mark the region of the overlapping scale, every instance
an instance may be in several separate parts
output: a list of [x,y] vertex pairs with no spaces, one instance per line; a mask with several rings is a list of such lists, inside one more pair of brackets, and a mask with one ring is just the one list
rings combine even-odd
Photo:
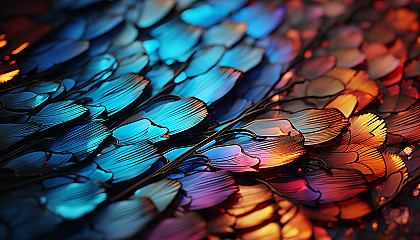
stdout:
[[217,168],[228,170],[234,172],[250,172],[257,171],[257,165],[259,165],[260,161],[257,157],[252,157],[244,153],[239,145],[229,145],[225,146],[220,146],[209,149],[199,153],[204,155],[210,159],[210,164]]
[[[208,159],[202,156],[192,156],[185,160],[184,160],[182,164],[171,172],[173,174],[169,176],[170,178],[175,179],[191,175],[191,174],[200,173],[204,171],[209,171],[213,170],[209,167],[208,161],[209,163]],[[191,196],[186,195],[183,200],[184,204],[182,205],[188,205],[191,201]],[[174,160],[172,159],[167,159],[170,160]],[[184,203],[187,202],[189,203]]]
[[65,24],[55,33],[57,38],[64,39],[69,38],[74,40],[81,39],[84,33],[86,26],[86,19],[82,17],[75,17]]
[[385,142],[387,129],[384,120],[379,118],[379,117],[372,113],[364,114],[350,118],[350,132],[348,133],[350,138],[350,143],[355,144],[362,144],[367,146],[378,147],[382,145]]
[[123,27],[121,31],[116,37],[112,39],[112,46],[116,48],[120,47],[124,47],[129,45],[133,43],[137,39],[139,32],[137,28],[132,23],[128,22],[124,22]]
[[326,162],[330,167],[345,169],[356,169],[362,172],[370,182],[379,178],[384,177],[386,168],[384,159],[378,149],[374,147],[361,145],[357,144],[351,144],[349,145],[342,145],[337,148],[334,153],[321,153],[320,158]]
[[336,58],[333,56],[321,56],[309,60],[301,67],[300,72],[302,76],[308,79],[314,79],[321,76],[330,70],[334,67],[336,62]]
[[229,10],[224,8],[220,8],[216,5],[207,4],[203,4],[196,7],[190,8],[182,12],[180,16],[183,21],[189,24],[195,25],[201,27],[207,28],[218,23],[229,15]]
[[180,21],[172,21],[159,26],[151,31],[152,34],[156,39],[160,41],[159,55],[163,60],[170,59],[182,59],[183,55],[187,54],[190,49],[196,45],[204,29],[186,24]]
[[326,153],[322,153],[316,156],[318,158],[325,162],[329,167],[340,169],[354,169],[358,170],[364,174],[365,175],[372,175],[373,173],[372,169],[367,165],[362,162],[359,162],[358,160],[359,154],[355,151],[352,151],[348,152],[338,152]]
[[143,230],[150,221],[157,216],[157,213],[154,204],[147,198],[141,197],[135,199],[119,201],[98,210],[91,218],[92,223],[95,230],[102,234],[105,239],[119,239],[131,237]]
[[144,78],[132,73],[128,73],[119,77],[99,83],[99,86],[93,86],[90,91],[86,93],[79,97],[79,99],[83,98],[92,99],[88,104],[95,105],[101,105],[105,106],[109,115],[112,115],[121,110],[129,105],[134,101],[139,98],[142,93],[143,89],[147,86],[150,81]]
[[210,28],[205,31],[202,36],[202,44],[209,46],[214,45],[223,45],[227,47],[231,47],[243,37],[247,28],[246,23],[242,22],[238,22],[227,20],[225,20],[220,23]]
[[386,126],[389,133],[401,135],[409,141],[415,141],[419,140],[419,135],[417,134],[417,130],[419,126],[418,115],[420,112],[420,105],[415,105],[407,110],[400,112],[396,115],[392,115],[385,119]]
[[[175,93],[182,97],[195,97],[201,100],[205,103],[209,105],[225,95],[227,93],[228,93],[235,84],[237,80],[241,75],[241,73],[232,68],[224,67],[214,67],[206,73],[202,74],[191,79],[185,81],[179,85],[175,87],[174,92]],[[202,89],[206,89],[206,91],[202,91]]]
[[341,92],[345,89],[345,86],[340,80],[329,77],[321,77],[311,81],[310,81],[308,85],[306,90],[308,96],[322,97],[323,96],[333,95],[337,94]]
[[279,166],[287,164],[293,161],[305,153],[305,149],[303,147],[303,138],[301,134],[293,136],[286,135],[275,137],[267,137],[264,139],[257,139],[252,137],[246,136],[238,136],[238,139],[228,141],[226,144],[237,144],[243,149],[244,153],[252,157],[257,157],[260,161],[259,168],[267,168]]
[[246,129],[250,130],[254,133],[259,136],[267,137],[282,136],[292,136],[299,135],[299,132],[295,129],[294,129],[289,120],[283,119],[265,119],[263,120],[256,120],[244,125],[243,128]]
[[151,85],[152,85],[154,94],[160,91],[164,85],[170,81],[174,76],[174,72],[171,68],[166,65],[158,65],[147,73],[146,77],[151,80],[150,86]]
[[18,157],[11,160],[6,164],[1,167],[7,169],[12,169],[16,175],[36,175],[45,173],[61,168],[68,166],[73,163],[69,161],[73,156],[69,153],[64,153],[64,154],[39,151],[35,151],[23,155]]
[[58,138],[54,141],[50,141],[48,144],[49,149],[56,152],[67,152],[71,153],[75,156],[80,160],[82,160],[94,151],[107,137],[111,135],[111,132],[102,124],[98,122],[92,122],[85,125],[78,126],[71,129],[64,135]]
[[178,101],[174,101],[162,104],[155,108],[145,112],[141,117],[146,118],[158,125],[168,128],[170,135],[178,133],[188,129],[194,126],[203,120],[207,115],[207,110],[203,102],[195,98],[188,97],[186,98],[182,98]]
[[162,212],[174,201],[176,197],[180,192],[181,187],[181,183],[175,180],[163,179],[155,183],[150,184],[136,191],[131,198],[148,197],[154,204],[158,212]]
[[61,216],[65,219],[74,219],[83,216],[92,211],[102,202],[106,199],[106,194],[103,189],[99,186],[88,181],[81,183],[72,183],[49,190],[46,191],[46,197],[48,201],[46,207],[53,212]]
[[335,108],[341,111],[346,118],[349,118],[351,114],[355,111],[357,104],[358,104],[356,95],[350,94],[343,94],[341,95],[340,95],[335,98],[324,107],[329,108]]
[[121,58],[118,62],[118,68],[114,71],[113,76],[120,76],[127,73],[138,73],[143,69],[144,69],[149,62],[147,55],[144,55],[134,54],[129,56]]
[[390,113],[394,112],[395,113],[406,110],[417,102],[414,98],[404,95],[399,94],[401,95],[389,96],[383,98],[383,103],[379,106],[378,111],[382,113]]
[[398,59],[396,59],[393,55],[389,54],[383,54],[385,55],[380,55],[368,61],[368,72],[370,76],[374,79],[377,79],[385,76],[390,73],[398,67],[400,63]]
[[261,38],[266,36],[278,27],[284,18],[285,8],[274,3],[259,2],[255,2],[243,8],[238,12],[234,14],[231,18],[232,20],[240,22],[246,22],[247,24],[246,34],[247,34],[255,38]]
[[389,152],[385,152],[384,157],[387,169],[386,170],[386,180],[379,186],[378,191],[381,196],[385,197],[389,197],[393,195],[400,190],[404,182],[408,177],[407,167],[403,160],[401,156]]
[[3,104],[4,108],[9,109],[21,111],[28,111],[34,109],[39,106],[43,103],[48,100],[49,96],[48,94],[37,94],[32,92],[28,92],[24,91],[26,92],[11,93],[0,96],[0,102]]
[[[294,193],[292,198],[298,200],[306,202],[315,201],[315,202],[324,203],[337,202],[347,200],[352,198],[368,189],[366,180],[362,174],[358,171],[352,170],[346,170],[334,169],[329,173],[323,170],[318,170],[306,173],[300,178],[305,181],[300,180],[300,181],[293,177],[281,176],[266,180],[271,184],[281,193],[290,194],[292,190]],[[284,184],[292,181],[298,181],[294,184]],[[297,191],[298,188],[301,191]],[[305,186],[302,185],[303,182]],[[295,184],[299,183],[299,185]]]
[[158,1],[150,0],[139,2],[133,7],[136,7],[129,12],[129,19],[136,23],[138,27],[142,28],[146,28],[152,26],[166,16],[175,5],[177,1],[173,0],[156,0]]
[[101,105],[97,106],[87,105],[84,106],[89,110],[89,114],[88,118],[93,121],[103,121],[108,118],[107,117],[108,115],[105,107]]
[[112,74],[112,70],[114,70],[118,65],[118,64],[114,55],[107,53],[98,55],[92,57],[89,61],[84,67],[84,68],[80,70],[79,76],[77,77],[78,81],[78,85],[93,78],[100,80],[104,80]]
[[82,116],[88,112],[87,108],[80,105],[76,104],[71,101],[62,101],[60,102],[50,103],[34,115],[30,116],[28,121],[36,123],[40,125],[40,130],[42,131],[58,125],[73,120]]
[[[246,124],[243,128],[253,132],[254,136],[250,136],[238,134],[237,139],[224,141],[223,145],[218,146],[213,150],[217,149],[227,156],[235,156],[236,162],[243,158],[250,160],[250,156],[255,159],[251,161],[257,164],[256,159],[259,159],[259,168],[267,168],[284,165],[293,161],[305,153],[303,146],[303,136],[291,126],[289,121],[281,119],[271,119],[269,120],[259,120]],[[244,163],[239,162],[237,167],[243,167]],[[238,152],[234,155],[230,155],[233,153],[228,149],[236,150],[232,152]],[[264,137],[259,139],[255,136]],[[243,154],[239,152],[243,150]],[[228,170],[235,171],[233,169]]]
[[89,47],[89,42],[85,41],[66,39],[68,40],[57,40],[47,44],[33,51],[32,56],[30,56],[23,66],[25,72],[28,72],[34,69],[38,72],[41,72],[49,69],[57,64],[63,63],[74,58],[79,55],[86,51]]
[[41,128],[38,124],[32,123],[16,124],[10,123],[8,124],[0,124],[0,150],[4,150],[16,143],[22,140],[32,134],[36,132]]
[[[124,35],[120,35],[117,37],[121,37],[125,41],[127,41],[127,43],[123,45],[119,46],[114,44],[115,49],[112,51],[116,58],[118,59],[130,56],[135,54],[136,55],[142,55],[147,52],[146,51],[144,44],[145,43],[140,41],[133,39],[135,40],[129,39],[133,41],[128,41]],[[119,43],[122,44],[124,43]]]
[[315,201],[321,197],[321,192],[313,189],[310,187],[308,181],[298,176],[294,177],[286,176],[278,176],[278,177],[266,180],[268,183],[274,187],[281,193],[286,195],[295,200],[305,202]]
[[[267,93],[271,89],[272,85],[278,82],[284,68],[282,64],[268,64],[250,73],[251,79],[247,79],[250,83],[250,90],[246,96],[248,100],[256,102],[260,101],[263,97],[263,95],[258,93],[263,92]],[[282,87],[288,83],[285,81],[281,81],[276,87]],[[254,97],[249,97],[251,91],[255,91],[254,95],[257,95]]]
[[362,197],[358,197],[360,196],[348,200],[332,204],[324,204],[317,207],[306,207],[304,210],[305,214],[312,219],[320,221],[325,221],[336,222],[340,220],[352,220],[360,218],[373,211],[373,204],[371,204]]
[[208,2],[212,5],[216,6],[220,8],[223,8],[232,12],[236,11],[245,5],[248,1],[249,0],[209,0]]
[[[76,172],[82,176],[88,178],[96,183],[104,183],[109,182],[113,175],[109,172],[107,172],[102,169],[95,163],[90,163],[90,164],[77,168]],[[50,180],[50,184],[54,184],[55,182]]]
[[259,64],[262,59],[264,51],[263,48],[248,44],[238,44],[224,54],[222,58],[218,64],[221,66],[229,67],[233,68],[242,72],[246,72],[254,67]]
[[288,119],[292,123],[293,127],[297,129],[305,138],[305,145],[314,145],[326,142],[338,136],[342,131],[348,124],[348,120],[344,118],[341,112],[335,109],[330,109],[326,108],[326,109],[319,110],[315,109],[305,110],[290,114],[283,113],[279,113],[277,117],[282,118]]
[[382,24],[380,24],[373,27],[367,32],[365,33],[365,37],[367,42],[371,42],[383,44],[387,44],[391,42],[395,39],[396,35],[395,32],[394,32]]
[[220,206],[219,211],[208,216],[208,228],[210,233],[216,236],[223,236],[223,234],[227,234],[245,239],[270,239],[274,238],[289,239],[308,239],[312,234],[312,224],[303,216],[298,207],[288,200],[275,194],[268,189],[268,187],[262,184],[255,185],[239,185],[239,190],[232,198],[229,202]]
[[188,212],[190,213],[185,213],[178,217],[172,218],[167,218],[162,221],[158,224],[146,235],[148,239],[156,239],[175,240],[180,238],[185,239],[197,240],[202,239],[207,235],[206,224],[199,215],[193,212]]
[[259,46],[266,48],[265,56],[266,55],[270,63],[277,64],[284,64],[287,68],[290,62],[297,56],[299,49],[301,45],[300,41],[298,39],[294,39],[290,37],[285,37],[277,35],[272,35],[258,42]]
[[177,179],[182,184],[182,188],[186,193],[186,194],[192,198],[192,202],[188,207],[188,209],[193,210],[197,210],[212,207],[225,201],[231,195],[238,191],[238,188],[235,184],[233,176],[229,172],[221,170],[223,171],[211,172],[202,172],[193,174],[189,176],[184,177]]
[[113,131],[113,136],[118,139],[118,145],[125,145],[134,144],[146,140],[153,142],[164,140],[168,139],[168,130],[166,127],[162,127],[154,124],[148,119],[140,119],[140,120],[126,124],[120,126]]
[[192,61],[190,62],[185,70],[185,73],[189,76],[194,76],[202,74],[206,72],[210,69],[217,64],[217,63],[221,58],[225,52],[226,50],[223,46],[219,46],[215,45],[217,46],[210,46],[201,48],[198,52],[194,54]]
[[48,81],[44,82],[43,81],[36,83],[29,86],[25,88],[25,91],[28,91],[33,92],[39,94],[51,94],[51,95],[53,98],[62,93],[65,89],[64,85],[62,82],[58,81]]
[[345,68],[340,68],[336,67],[324,75],[335,78],[340,80],[345,86],[346,92],[351,93],[357,96],[358,102],[357,111],[363,108],[375,99],[379,92],[377,84],[373,81],[368,78],[367,77],[364,72],[358,72],[354,70]]
[[366,58],[365,54],[358,49],[356,48],[342,48],[344,49],[336,50],[331,52],[331,55],[335,56],[337,60],[336,65],[339,67],[347,68],[351,68],[355,67],[363,62]]
[[345,48],[356,48],[360,46],[362,44],[363,40],[363,36],[361,30],[356,26],[352,25],[348,25],[340,28],[335,29],[331,32],[329,34],[330,36],[328,44],[328,48],[331,50],[335,50]]
[[[1,237],[7,238],[11,238],[28,240],[34,237],[40,237],[45,234],[54,230],[63,220],[40,205],[39,200],[35,197],[27,197],[15,198],[13,197],[9,199],[2,199],[1,201],[3,206],[0,211],[0,218],[2,222],[0,226],[2,230]],[[31,231],[31,235],[26,234]],[[36,218],[36,222],[32,220]]]
[[102,15],[101,13],[95,13],[93,14],[88,16],[86,20],[87,20],[86,29],[82,38],[82,40],[91,40],[103,35],[104,34],[112,30],[113,29],[124,20],[124,17],[120,15],[114,14],[106,14]]
[[127,145],[119,147],[100,155],[93,160],[98,163],[101,168],[111,172],[114,174],[113,182],[115,183],[128,180],[140,175],[148,170],[161,156],[157,149],[150,143],[146,141],[141,141],[137,143],[132,145]]

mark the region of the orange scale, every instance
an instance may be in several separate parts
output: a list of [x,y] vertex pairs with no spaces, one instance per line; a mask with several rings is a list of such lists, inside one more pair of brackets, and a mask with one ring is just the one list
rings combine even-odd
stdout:
[[401,63],[397,68],[387,75],[379,79],[385,86],[390,86],[395,84],[401,81],[403,76],[403,66]]

